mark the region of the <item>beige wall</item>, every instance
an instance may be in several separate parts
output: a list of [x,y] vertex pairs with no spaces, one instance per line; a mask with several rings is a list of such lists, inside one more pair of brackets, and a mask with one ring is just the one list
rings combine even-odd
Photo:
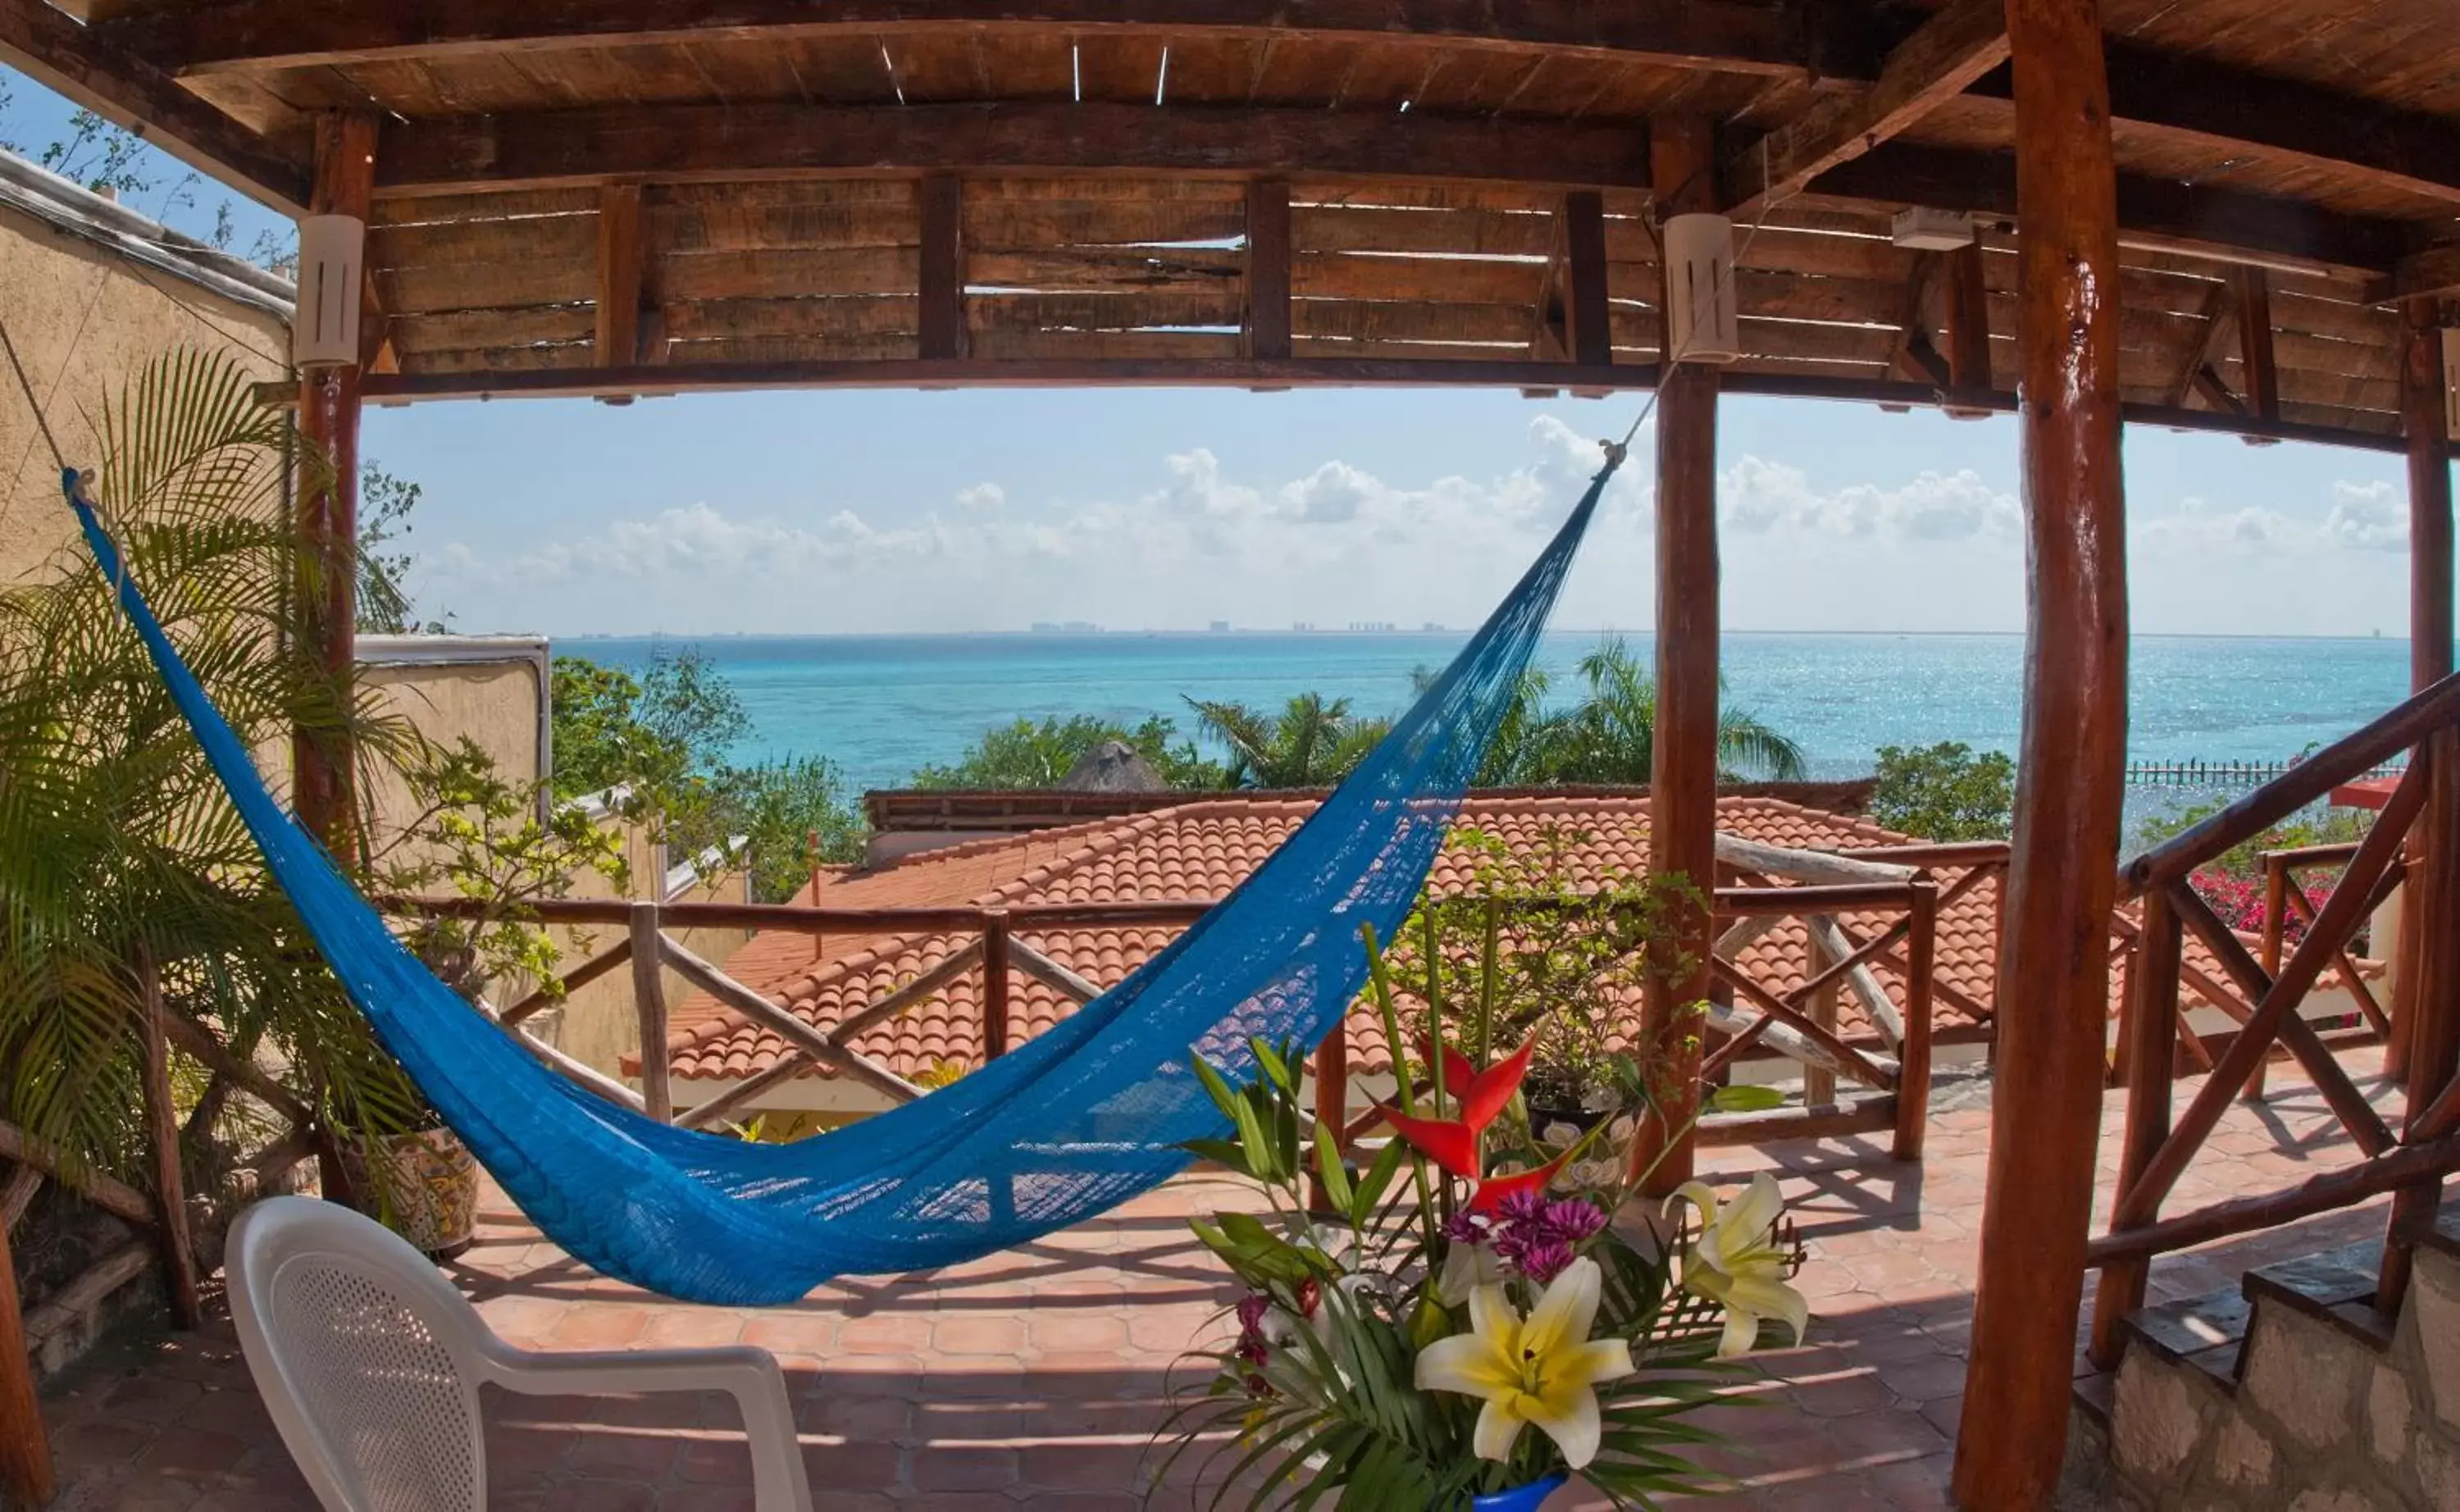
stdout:
[[[496,660],[410,662],[392,658],[383,649],[424,638],[469,645],[463,637],[418,638],[362,637],[358,676],[362,688],[373,693],[382,713],[404,720],[431,743],[449,748],[467,737],[489,755],[502,779],[517,784],[530,783],[546,775],[542,764],[550,758],[541,737],[543,644],[530,656],[516,643]],[[376,783],[371,798],[378,836],[387,841],[415,816],[414,804],[404,779],[388,771]]]
[[[115,241],[126,212],[11,160],[0,174],[0,311],[71,465],[93,465],[97,445],[88,418],[140,365],[177,347],[231,351],[260,379],[286,373],[287,318],[218,292],[159,266],[139,264],[117,249],[63,226],[59,221],[94,220],[96,235]],[[72,520],[62,505],[53,464],[14,377],[0,370],[0,582],[41,572],[73,534]]]

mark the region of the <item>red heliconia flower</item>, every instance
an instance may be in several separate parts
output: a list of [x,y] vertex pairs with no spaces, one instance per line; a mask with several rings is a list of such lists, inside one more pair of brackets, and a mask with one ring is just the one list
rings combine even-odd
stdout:
[[1437,1067],[1446,1092],[1454,1101],[1458,1117],[1450,1120],[1412,1118],[1387,1104],[1378,1104],[1380,1113],[1407,1142],[1449,1173],[1476,1184],[1470,1210],[1484,1213],[1516,1192],[1543,1188],[1564,1162],[1569,1153],[1535,1170],[1484,1181],[1480,1167],[1479,1138],[1516,1096],[1526,1075],[1537,1039],[1534,1034],[1511,1054],[1479,1072],[1451,1046],[1422,1047],[1422,1054]]

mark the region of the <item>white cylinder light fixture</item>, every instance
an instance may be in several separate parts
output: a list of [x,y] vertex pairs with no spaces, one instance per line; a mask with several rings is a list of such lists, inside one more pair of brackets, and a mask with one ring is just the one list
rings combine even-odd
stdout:
[[311,215],[299,220],[297,300],[293,325],[293,358],[302,369],[355,365],[360,361],[359,336],[366,226],[358,218],[345,215]]
[[2446,403],[2447,436],[2460,438],[2460,328],[2447,327],[2441,330],[2443,385]]
[[1733,223],[1721,214],[1695,213],[1673,216],[1664,224],[1663,246],[1666,274],[1666,330],[1670,350],[1663,355],[1667,362],[1730,363],[1742,357],[1735,281]]

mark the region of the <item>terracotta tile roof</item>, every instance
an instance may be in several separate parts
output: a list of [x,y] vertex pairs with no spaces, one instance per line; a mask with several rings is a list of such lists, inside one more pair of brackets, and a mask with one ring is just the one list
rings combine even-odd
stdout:
[[[871,871],[824,877],[819,899],[831,906],[968,905],[1219,898],[1251,871],[1314,809],[1313,799],[1215,798],[1162,810],[929,851]],[[769,933],[747,944],[728,963],[729,973],[826,1029],[972,942],[965,934],[825,939],[816,954],[809,938]],[[1643,872],[1647,862],[1648,809],[1644,797],[1474,797],[1461,820],[1525,851],[1551,828],[1578,836],[1571,866],[1588,880]],[[978,1065],[982,1047],[980,981],[970,972],[939,994],[858,1039],[860,1050],[910,1077],[946,1061]],[[1995,958],[1997,884],[1987,880],[1941,912],[1938,978],[1948,991],[1936,1007],[1942,1028],[1987,1017]],[[678,1007],[670,1045],[674,1076],[732,1079],[760,1073],[786,1052],[786,1042],[701,993]],[[1720,800],[1720,828],[1763,844],[1844,851],[1905,841],[1874,824],[1771,799],[1736,796]],[[1173,938],[1172,927],[1024,929],[1017,936],[1094,983],[1111,986]],[[1746,950],[1739,964],[1769,990],[1782,994],[1806,979],[1807,943],[1799,922],[1788,922]],[[1010,1043],[1049,1029],[1073,1006],[1039,982],[1010,973]],[[1357,1013],[1351,1022],[1353,1065],[1368,1072],[1389,1069],[1389,1054],[1371,1014]],[[1433,884],[1443,892],[1470,891],[1474,861],[1455,844],[1438,860]],[[1868,1031],[1849,993],[1839,1015],[1849,1035]],[[1893,919],[1874,913],[1857,921],[1865,936]],[[1876,970],[1892,990],[1898,981],[1883,961]]]

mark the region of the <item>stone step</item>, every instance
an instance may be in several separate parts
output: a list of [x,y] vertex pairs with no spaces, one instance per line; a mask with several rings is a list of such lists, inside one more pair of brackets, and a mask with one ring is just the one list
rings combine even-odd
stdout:
[[2379,1350],[2389,1347],[2397,1318],[2374,1307],[2383,1256],[2381,1242],[2365,1242],[2249,1270],[2243,1281],[2243,1291],[2249,1302],[2278,1305],[2335,1326]]
[[2138,1310],[2124,1321],[2131,1348],[2139,1345],[2168,1360],[2202,1371],[2225,1390],[2234,1389],[2241,1345],[2251,1320],[2252,1303],[2242,1290],[2220,1292]]

